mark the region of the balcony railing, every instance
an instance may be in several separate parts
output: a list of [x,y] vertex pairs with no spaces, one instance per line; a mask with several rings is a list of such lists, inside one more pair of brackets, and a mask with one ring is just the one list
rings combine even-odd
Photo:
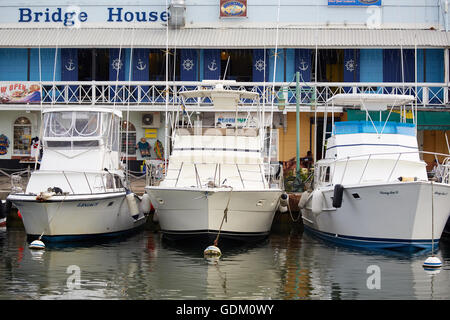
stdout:
[[[332,96],[342,93],[366,93],[405,94],[417,96],[417,103],[418,107],[443,108],[450,108],[449,101],[449,85],[444,83],[367,83],[363,82],[351,83],[335,83],[329,82],[311,83],[300,83],[300,96],[297,98],[296,83],[287,83],[277,82],[274,89],[271,83],[251,82],[240,82],[227,88],[238,89],[243,89],[261,94],[261,101],[270,104],[274,101],[277,105],[281,103],[287,107],[295,106],[299,97],[301,106],[323,105]],[[144,109],[150,106],[166,106],[166,82],[118,82],[110,81],[100,82],[96,81],[84,82],[60,82],[42,82],[42,105],[67,104],[112,105],[125,106],[129,105],[140,106]],[[179,93],[183,91],[204,88],[203,82],[187,82],[180,81],[168,83],[168,105],[179,105],[181,100]],[[190,98],[185,102],[186,106],[200,106],[211,105],[211,101],[207,98]],[[242,105],[253,105],[251,100],[241,100]],[[0,86],[11,82],[0,82]]]

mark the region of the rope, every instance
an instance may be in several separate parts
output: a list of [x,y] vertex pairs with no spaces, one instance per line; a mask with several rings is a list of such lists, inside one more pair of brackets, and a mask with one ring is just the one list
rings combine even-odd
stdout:
[[296,219],[294,219],[291,211],[289,200],[288,200],[287,204],[290,216],[292,221],[294,222],[298,222],[301,216],[301,212],[300,209],[298,215]]
[[228,201],[225,210],[224,208],[224,213],[221,224],[219,228],[219,230],[215,240],[214,241],[214,246],[217,246],[219,238],[223,224],[223,223],[227,218],[227,216],[229,205],[231,198],[231,194],[233,190],[233,187],[229,186],[225,186],[223,187],[230,188]]

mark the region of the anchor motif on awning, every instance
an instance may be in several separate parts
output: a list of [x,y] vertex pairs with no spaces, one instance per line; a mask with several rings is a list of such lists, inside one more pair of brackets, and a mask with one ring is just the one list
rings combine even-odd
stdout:
[[216,71],[218,69],[217,64],[215,59],[214,59],[207,65],[209,66],[207,66],[210,71]]
[[67,71],[71,71],[75,70],[76,67],[75,66],[73,59],[68,59],[66,66],[65,64],[65,68]]
[[307,62],[306,63],[303,59],[300,61],[300,65],[299,68],[301,71],[305,71],[308,70],[309,66]]
[[146,64],[144,64],[144,63],[139,57],[136,68],[141,71],[145,70],[146,68]]

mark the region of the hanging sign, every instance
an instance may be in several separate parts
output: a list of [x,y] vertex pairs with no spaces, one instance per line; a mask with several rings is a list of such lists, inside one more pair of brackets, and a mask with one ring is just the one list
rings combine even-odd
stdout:
[[17,82],[11,82],[0,86],[0,104],[15,103],[36,103],[40,102],[41,96],[41,89],[39,84],[33,84]]
[[7,154],[9,145],[9,141],[8,137],[3,134],[1,134],[0,137],[0,155],[4,155]]
[[234,18],[247,17],[247,0],[220,0],[220,17],[223,18]]
[[337,6],[372,6],[370,5],[381,6],[382,4],[382,0],[328,0],[328,5]]

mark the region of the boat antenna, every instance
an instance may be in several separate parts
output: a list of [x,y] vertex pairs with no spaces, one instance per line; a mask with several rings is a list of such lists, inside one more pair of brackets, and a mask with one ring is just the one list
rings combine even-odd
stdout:
[[128,151],[129,144],[128,146],[129,141],[128,137],[129,131],[129,118],[130,110],[131,89],[132,74],[133,68],[133,50],[135,31],[135,24],[133,24],[132,35],[130,50],[129,74],[128,77],[129,82],[128,89],[130,93],[128,97],[127,109],[126,118],[126,124],[125,128],[126,132],[126,136],[125,157],[125,161],[126,167],[125,174],[125,178],[127,185],[131,190],[131,184],[129,180],[128,163]]
[[[313,97],[314,109],[314,143],[313,150],[314,148],[313,157],[313,163],[315,164],[317,160],[317,91],[318,69],[318,30],[316,27],[315,34],[315,73]],[[316,2],[316,25],[318,22],[318,2]],[[332,126],[334,126],[334,123],[332,123]]]
[[[169,81],[168,77],[169,73],[168,67],[169,59],[169,24],[167,20],[166,29],[166,43],[165,62],[166,66],[165,75],[165,139],[164,148],[165,146],[164,155],[164,175],[167,176],[167,171],[168,154],[169,150],[168,145],[168,114],[169,92]],[[168,2],[169,1],[165,0],[166,10],[168,10]]]
[[[281,0],[278,0],[277,13],[276,33],[275,44],[274,65],[272,83],[272,97],[271,104],[270,121],[270,125],[269,148],[268,160],[269,178],[269,187],[271,182],[272,177],[271,172],[271,168],[270,164],[271,164],[272,142],[273,124],[272,126],[273,119],[275,92],[276,71],[278,52],[278,44],[279,28],[280,12]],[[265,126],[265,123],[262,124]]]
[[41,54],[41,37],[40,28],[38,32],[39,43],[38,47],[39,71],[39,77],[40,99],[40,129],[37,154],[35,154],[35,161],[34,170],[37,170],[37,166],[38,160],[40,154],[40,150],[42,146],[43,126],[43,96],[42,75]]

